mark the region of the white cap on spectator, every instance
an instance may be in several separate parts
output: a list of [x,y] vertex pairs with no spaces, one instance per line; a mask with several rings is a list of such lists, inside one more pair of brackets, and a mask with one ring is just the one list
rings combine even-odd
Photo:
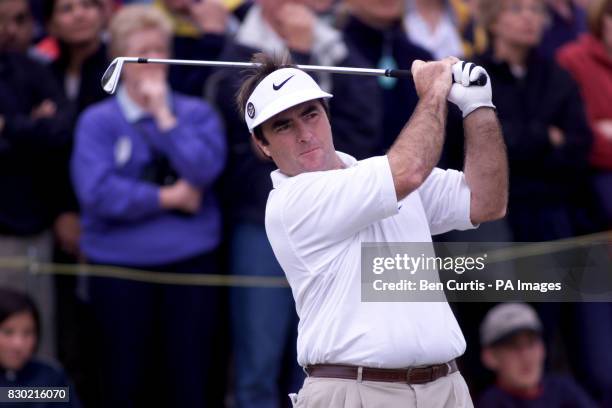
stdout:
[[540,333],[542,329],[540,320],[534,309],[529,305],[522,303],[508,303],[504,304],[500,304],[494,307],[488,312],[483,321],[480,328],[480,338],[482,347],[486,347],[508,338],[521,331],[531,331]]
[[249,98],[245,108],[245,120],[250,131],[275,115],[292,107],[308,101],[323,98],[330,98],[334,96],[323,91],[311,76],[301,70],[294,68],[282,68],[273,72],[264,78],[257,86]]

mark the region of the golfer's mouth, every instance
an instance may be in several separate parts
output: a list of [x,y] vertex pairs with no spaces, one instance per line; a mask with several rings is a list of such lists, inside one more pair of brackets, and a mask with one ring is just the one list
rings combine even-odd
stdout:
[[317,147],[310,149],[304,152],[300,153],[300,157],[301,156],[307,155],[315,151],[320,149],[320,147]]

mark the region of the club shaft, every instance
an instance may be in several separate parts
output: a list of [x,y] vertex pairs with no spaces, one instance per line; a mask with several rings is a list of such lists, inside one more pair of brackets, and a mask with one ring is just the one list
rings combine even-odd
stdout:
[[[328,66],[307,65],[297,65],[296,67],[304,71],[359,75],[370,76],[411,76],[410,71],[400,70],[371,69],[365,68],[343,67]],[[126,58],[126,62],[150,63],[157,63],[179,65],[201,66],[222,67],[251,68],[261,65],[257,63],[239,62],[215,61],[193,60],[169,59],[139,58],[134,58],[134,61],[130,61]]]
[[[237,62],[219,61],[199,60],[165,59],[130,57],[117,57],[111,64],[105,72],[101,80],[103,89],[108,93],[112,94],[116,91],[123,66],[126,63],[138,63],[142,64],[151,63],[174,65],[198,66],[217,67],[242,68],[250,68],[259,66],[262,64],[250,62]],[[373,69],[367,68],[345,67],[310,65],[297,65],[296,67],[305,71],[372,76],[380,76],[398,78],[412,78],[412,74],[410,70],[396,69]],[[477,80],[471,82],[470,86],[485,86],[489,80],[486,74],[481,73]]]

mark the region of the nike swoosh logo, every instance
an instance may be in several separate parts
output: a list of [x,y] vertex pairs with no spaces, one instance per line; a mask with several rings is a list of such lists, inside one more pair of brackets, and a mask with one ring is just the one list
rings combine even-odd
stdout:
[[277,85],[273,83],[273,89],[276,91],[280,90],[294,75],[293,75],[289,77],[288,78],[278,85]]

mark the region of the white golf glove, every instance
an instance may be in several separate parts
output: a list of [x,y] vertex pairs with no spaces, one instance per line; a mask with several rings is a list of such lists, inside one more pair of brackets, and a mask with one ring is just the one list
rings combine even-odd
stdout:
[[[490,77],[484,68],[469,62],[459,61],[452,66],[453,77],[454,83],[448,96],[448,100],[458,106],[462,112],[464,118],[477,109],[483,107],[495,108],[492,102],[492,90]],[[470,86],[470,83],[477,80],[483,73],[487,76],[487,83],[483,86],[474,85]]]

